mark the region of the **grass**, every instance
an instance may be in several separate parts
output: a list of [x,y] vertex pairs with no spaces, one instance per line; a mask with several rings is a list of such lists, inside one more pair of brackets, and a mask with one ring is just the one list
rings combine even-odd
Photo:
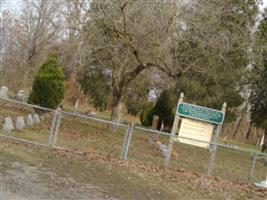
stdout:
[[119,157],[121,150],[124,138],[124,134],[126,130],[124,127],[111,127],[107,124],[104,124],[99,122],[86,120],[82,120],[75,117],[66,117],[62,119],[60,133],[58,139],[58,146],[64,147],[76,150],[85,151],[85,152],[90,151],[96,151],[110,156]]
[[249,144],[242,142],[237,141],[229,139],[221,139],[221,142],[224,144],[232,144],[239,147],[240,148],[246,149],[247,150],[256,151],[260,151],[261,149],[260,147],[255,145]]
[[139,165],[129,162],[123,162],[94,154],[85,156],[77,155],[74,153],[68,153],[59,151],[40,148],[8,141],[0,139],[0,156],[1,166],[0,170],[3,171],[9,168],[10,163],[14,161],[42,167],[54,172],[61,177],[70,177],[79,182],[93,184],[103,189],[105,193],[112,197],[124,199],[173,199],[225,199],[227,196],[227,199],[264,199],[264,192],[257,192],[248,187],[225,183],[186,174],[157,168],[150,168],[144,164]]
[[[111,111],[108,110],[104,111],[96,111],[92,106],[88,105],[81,105],[77,108],[75,108],[67,103],[65,102],[63,106],[65,111],[72,112],[78,112],[83,114],[87,112],[88,110],[93,111],[97,114],[94,116],[107,120],[109,120],[111,115]],[[135,116],[124,113],[123,118],[123,122],[127,123],[131,123],[134,122],[136,124],[141,124],[139,117],[140,116]]]
[[[115,158],[119,158],[122,148],[124,137],[126,130],[124,127],[112,127],[105,123],[64,115],[61,122],[57,143],[56,145],[68,149],[86,152],[93,152],[98,153]],[[251,153],[244,153],[237,151],[230,150],[226,148],[218,148],[218,151],[215,163],[213,175],[226,179],[236,181],[247,182],[252,162]],[[174,150],[177,155],[171,158],[171,168],[185,169],[189,171],[203,174],[207,173],[210,155],[209,150],[181,143],[176,142],[174,146]],[[132,138],[128,155],[128,160],[139,161],[146,163],[150,163],[157,166],[162,166],[164,162],[164,156],[155,143],[151,143],[155,136],[148,132],[135,129]],[[14,131],[10,133],[6,133],[0,131],[1,134],[6,134],[20,138],[41,143],[47,144],[48,137],[50,130],[53,116],[47,113],[43,117],[42,123],[31,128],[24,129],[23,131]],[[256,163],[256,168],[254,180],[257,181],[263,180],[266,175],[266,169],[263,165],[264,160],[261,160]],[[163,144],[167,145],[169,140],[168,136],[161,135],[159,139]],[[253,147],[249,145],[244,145],[243,147],[253,151]],[[1,109],[1,114],[10,110],[14,110],[12,107],[5,110]]]

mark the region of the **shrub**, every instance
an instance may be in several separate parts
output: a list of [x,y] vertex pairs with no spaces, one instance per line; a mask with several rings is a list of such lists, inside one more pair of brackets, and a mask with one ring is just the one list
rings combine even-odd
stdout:
[[160,128],[162,122],[163,122],[165,127],[171,127],[173,123],[174,118],[174,114],[173,110],[175,107],[175,97],[170,94],[172,93],[166,90],[165,89],[160,95],[152,112],[154,114],[152,115],[157,115],[159,116],[159,120],[158,129]]
[[142,125],[147,126],[151,125],[152,121],[153,115],[154,104],[153,103],[149,103],[145,106],[144,106],[140,114],[140,120]]
[[174,114],[173,110],[175,107],[175,100],[169,91],[165,90],[160,95],[155,105],[151,104],[147,105],[142,111],[140,115],[140,120],[143,126],[149,126],[152,124],[153,116],[154,115],[158,115],[159,117],[158,129],[160,129],[160,127],[163,121],[165,127],[167,127],[167,128],[172,126],[174,118]]
[[65,91],[64,78],[64,74],[62,69],[57,62],[57,60],[56,56],[49,56],[49,57],[46,61],[41,67],[36,76],[34,80],[32,91],[29,97],[30,104],[31,103],[33,103],[41,106],[50,108],[55,109],[61,102],[64,97]]

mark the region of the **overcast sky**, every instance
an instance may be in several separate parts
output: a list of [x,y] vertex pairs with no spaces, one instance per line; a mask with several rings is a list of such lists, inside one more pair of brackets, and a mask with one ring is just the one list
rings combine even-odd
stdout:
[[[9,8],[17,9],[18,8],[18,4],[22,1],[20,0],[4,0],[6,3],[5,7],[6,6]],[[265,7],[267,7],[267,0],[263,0],[264,6]]]

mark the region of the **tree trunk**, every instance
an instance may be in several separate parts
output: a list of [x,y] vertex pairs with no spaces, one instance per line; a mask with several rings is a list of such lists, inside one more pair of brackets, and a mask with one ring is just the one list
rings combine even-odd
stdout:
[[258,129],[259,128],[255,127],[255,134],[257,139],[260,138],[259,133],[258,135],[259,131],[258,133]]
[[116,122],[120,123],[121,122],[122,114],[122,104],[121,100],[122,98],[121,94],[117,92],[113,92],[112,105],[112,111],[110,119],[114,122]]
[[246,140],[250,140],[249,139],[251,133],[252,123],[250,121],[248,129],[246,133]]
[[267,129],[265,129],[264,137],[264,141],[262,147],[261,152],[265,152],[265,151],[267,148]]
[[243,119],[243,118],[242,114],[238,120],[235,130],[233,136],[233,138],[234,140],[239,130],[241,123]]

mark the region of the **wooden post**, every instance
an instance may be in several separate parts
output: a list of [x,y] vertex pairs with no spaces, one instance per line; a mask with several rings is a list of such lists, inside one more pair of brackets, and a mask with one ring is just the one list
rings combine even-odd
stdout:
[[[171,132],[170,138],[169,141],[168,149],[164,164],[165,167],[168,167],[171,157],[174,141],[174,140],[177,130],[179,122],[179,118],[180,118],[178,114],[176,112],[174,121],[173,126]],[[177,107],[176,109],[178,108],[179,104],[183,102],[184,96],[184,95],[182,92],[178,101]]]
[[[215,159],[216,158],[217,144],[219,141],[222,128],[223,124],[219,124],[216,131],[215,141],[213,142],[216,143],[212,145],[211,150],[211,154],[208,167],[208,176],[211,176],[214,165]],[[222,107],[222,111],[224,114],[225,115],[227,105],[225,102]]]

